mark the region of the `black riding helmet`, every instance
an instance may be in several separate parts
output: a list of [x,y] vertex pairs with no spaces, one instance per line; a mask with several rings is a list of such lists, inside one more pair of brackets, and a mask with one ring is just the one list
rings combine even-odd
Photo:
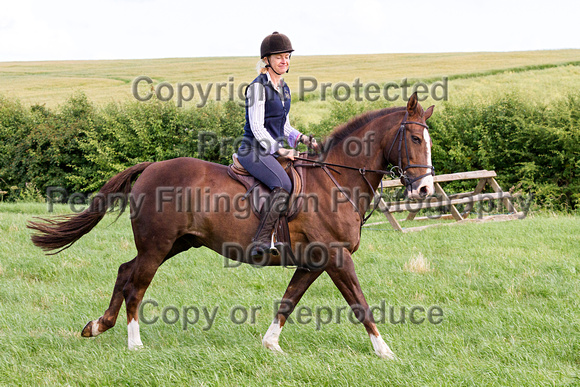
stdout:
[[261,58],[263,58],[273,54],[284,53],[290,53],[294,51],[291,44],[289,39],[286,35],[275,32],[269,35],[262,41],[261,48]]

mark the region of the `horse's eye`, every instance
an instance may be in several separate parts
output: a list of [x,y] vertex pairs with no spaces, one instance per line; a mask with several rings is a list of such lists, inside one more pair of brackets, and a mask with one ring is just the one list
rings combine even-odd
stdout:
[[420,138],[416,136],[412,136],[412,141],[417,144],[420,144],[421,143],[421,139]]

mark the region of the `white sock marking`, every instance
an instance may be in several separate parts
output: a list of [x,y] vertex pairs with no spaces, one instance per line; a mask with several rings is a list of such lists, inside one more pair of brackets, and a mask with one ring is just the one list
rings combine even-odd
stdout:
[[128,346],[129,350],[139,349],[139,348],[143,347],[143,343],[142,343],[140,338],[139,323],[134,319],[132,319],[130,323],[128,325]]
[[274,351],[283,352],[278,342],[280,334],[282,330],[280,323],[276,318],[274,320],[267,331],[263,338],[262,343],[264,347],[270,349]]
[[98,330],[99,325],[98,320],[93,320],[91,326],[91,335],[94,337],[100,334],[99,329]]
[[394,354],[387,345],[379,334],[379,336],[375,336],[374,334],[369,334],[373,348],[375,352],[379,357],[387,359],[395,359],[395,355]]

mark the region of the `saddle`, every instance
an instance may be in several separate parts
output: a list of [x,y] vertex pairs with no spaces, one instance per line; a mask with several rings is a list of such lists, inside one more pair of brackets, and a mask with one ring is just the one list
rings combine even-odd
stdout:
[[[290,238],[288,226],[288,222],[292,221],[298,215],[299,211],[302,207],[304,193],[303,174],[303,168],[300,168],[300,173],[294,166],[293,161],[285,158],[278,158],[278,160],[290,178],[293,188],[289,201],[289,209],[286,216],[281,217],[275,228],[277,241],[290,245]],[[230,177],[244,186],[247,190],[244,196],[244,200],[249,200],[254,215],[259,219],[261,219],[264,207],[269,199],[271,190],[265,185],[249,173],[240,163],[235,152],[232,157],[233,163],[229,165],[227,172]]]

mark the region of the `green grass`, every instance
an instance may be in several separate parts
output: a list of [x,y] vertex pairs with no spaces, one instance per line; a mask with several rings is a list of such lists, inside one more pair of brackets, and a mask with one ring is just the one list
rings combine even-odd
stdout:
[[[318,332],[314,323],[286,325],[279,341],[286,355],[273,354],[261,347],[260,340],[271,322],[274,302],[281,297],[292,274],[291,269],[249,267],[225,268],[223,259],[206,249],[191,250],[172,259],[161,267],[145,296],[158,302],[157,314],[166,306],[219,307],[213,326],[207,331],[200,322],[184,331],[180,324],[140,325],[145,349],[133,353],[126,349],[127,336],[124,307],[115,328],[94,339],[80,338],[80,329],[90,320],[99,317],[107,306],[118,266],[136,255],[128,218],[124,216],[115,224],[111,215],[73,247],[56,256],[45,256],[30,243],[26,222],[34,216],[47,216],[45,204],[1,204],[0,214],[0,384],[47,385],[134,385],[138,384],[247,385],[576,385],[580,384],[580,220],[577,215],[532,216],[520,221],[434,228],[417,233],[403,234],[385,229],[364,230],[359,251],[353,256],[360,281],[369,304],[403,307],[439,305],[445,313],[442,324],[379,324],[379,329],[399,360],[389,362],[376,357],[363,327],[344,322],[325,325]],[[325,274],[308,291],[299,305],[308,307],[329,306],[334,310],[347,304]],[[233,324],[228,313],[236,306],[259,307],[255,323]],[[427,271],[415,271],[407,264],[419,256],[429,265]]]
[[[580,385],[580,217],[569,215],[537,215],[518,221],[433,228],[417,233],[403,234],[392,231],[388,225],[364,229],[360,249],[354,256],[360,282],[369,304],[400,308],[440,306],[444,312],[443,324],[379,324],[379,330],[399,359],[387,362],[376,357],[363,327],[346,322],[332,323],[317,331],[315,323],[286,325],[279,342],[287,354],[277,355],[262,348],[260,342],[272,319],[274,302],[280,299],[292,275],[292,269],[250,267],[224,268],[224,259],[206,249],[191,250],[174,258],[161,267],[145,297],[159,303],[157,310],[150,309],[151,316],[159,315],[164,306],[219,308],[212,328],[204,331],[205,319],[183,331],[181,323],[140,325],[145,350],[128,352],[124,307],[115,328],[92,340],[79,337],[83,325],[101,315],[108,305],[118,266],[136,255],[128,218],[124,216],[115,224],[111,215],[73,247],[56,256],[46,256],[31,244],[25,222],[36,216],[47,216],[46,204],[0,204],[0,385],[127,385],[148,384],[227,385]],[[501,53],[401,54],[295,57],[286,79],[296,93],[300,76],[314,76],[321,82],[400,82],[402,78],[432,82],[448,75],[450,100],[476,99],[483,101],[513,91],[532,101],[550,101],[580,89],[580,49]],[[83,90],[96,104],[132,100],[130,85],[135,76],[148,75],[158,82],[226,82],[233,75],[236,85],[253,79],[256,58],[188,58],[121,61],[0,62],[1,93],[27,104],[45,104],[51,108],[63,103],[76,90]],[[347,304],[325,274],[308,291],[298,306],[311,307],[330,306],[334,312]],[[292,119],[303,127],[327,117],[330,103],[312,99],[293,102]],[[229,312],[236,306],[260,308],[253,323],[233,324]],[[428,270],[416,271],[409,265],[415,258],[423,258]],[[376,214],[371,221],[384,220]],[[65,213],[63,205],[56,212]]]

